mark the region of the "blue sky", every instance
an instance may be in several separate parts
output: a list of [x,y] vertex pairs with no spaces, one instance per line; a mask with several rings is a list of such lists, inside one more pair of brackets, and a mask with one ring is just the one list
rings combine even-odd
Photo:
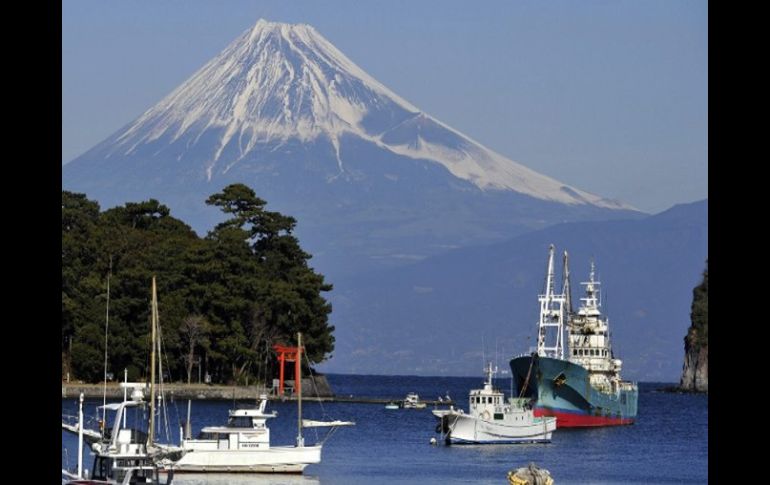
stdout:
[[702,0],[588,1],[377,1],[203,1],[193,0],[110,2],[95,0],[69,0],[62,3],[62,163],[67,162],[127,124],[165,96],[258,19],[311,24],[359,66],[415,106],[496,151],[535,170],[588,191],[627,202],[647,212],[658,212],[674,204],[707,198],[708,175],[708,3]]

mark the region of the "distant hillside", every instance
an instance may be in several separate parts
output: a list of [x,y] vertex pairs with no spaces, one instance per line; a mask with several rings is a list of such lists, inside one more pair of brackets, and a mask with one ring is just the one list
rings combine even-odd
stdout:
[[580,297],[578,284],[587,277],[590,257],[595,257],[598,276],[603,285],[603,311],[608,314],[614,351],[624,362],[624,377],[648,381],[678,382],[683,358],[681,340],[689,321],[690,295],[708,252],[708,201],[679,205],[662,213],[639,220],[568,223],[529,233],[499,244],[460,249],[405,267],[336,280],[331,299],[338,343],[333,360],[322,367],[328,372],[385,374],[390,373],[477,375],[482,367],[482,342],[488,359],[498,354],[501,368],[506,368],[509,355],[527,350],[534,342],[538,311],[537,296],[543,286],[548,245],[553,242],[559,251],[569,251],[574,300]]

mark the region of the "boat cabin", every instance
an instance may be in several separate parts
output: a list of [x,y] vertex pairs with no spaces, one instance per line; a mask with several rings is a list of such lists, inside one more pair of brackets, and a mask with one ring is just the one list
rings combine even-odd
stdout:
[[182,446],[186,450],[242,450],[265,449],[270,448],[270,431],[266,424],[266,420],[277,416],[277,412],[265,413],[267,398],[261,400],[257,408],[230,409],[227,424],[223,426],[212,426],[204,427],[196,439],[192,440],[183,440]]

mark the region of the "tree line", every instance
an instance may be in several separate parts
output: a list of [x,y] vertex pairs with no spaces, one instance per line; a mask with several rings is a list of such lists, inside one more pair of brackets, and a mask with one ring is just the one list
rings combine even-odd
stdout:
[[331,306],[322,295],[333,288],[307,264],[310,257],[293,234],[295,218],[265,209],[266,203],[244,184],[233,184],[210,196],[205,203],[219,208],[229,217],[201,238],[185,223],[171,216],[168,207],[153,199],[100,211],[100,205],[80,193],[62,191],[62,366],[70,378],[93,382],[103,381],[106,325],[108,329],[107,370],[119,379],[126,368],[130,380],[145,379],[149,369],[150,281],[156,275],[163,350],[163,365],[169,380],[197,382],[199,374],[209,375],[214,383],[244,383],[272,379],[276,368],[272,344],[295,345],[295,333],[301,330],[308,360],[316,364],[330,357],[334,347],[333,326],[328,323]]

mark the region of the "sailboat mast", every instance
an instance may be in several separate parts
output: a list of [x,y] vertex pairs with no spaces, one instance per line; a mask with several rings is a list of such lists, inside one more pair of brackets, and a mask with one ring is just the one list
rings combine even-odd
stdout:
[[301,374],[302,337],[299,331],[297,337],[298,341],[297,364],[296,368],[297,370],[295,378],[296,379],[295,386],[297,390],[298,402],[298,429],[297,446],[300,447],[304,446],[304,440],[302,436],[302,397]]
[[152,298],[151,311],[152,315],[151,322],[151,339],[152,343],[151,358],[150,392],[150,414],[148,436],[147,447],[151,446],[154,442],[155,412],[155,395],[154,391],[155,371],[155,353],[156,331],[157,307],[156,280],[154,275],[152,281]]
[[83,412],[83,408],[84,394],[81,392],[79,396],[78,428],[78,455],[77,474],[78,478],[83,478]]
[[107,291],[106,310],[105,333],[104,360],[104,375],[103,398],[103,411],[101,431],[102,431],[102,437],[106,428],[106,397],[107,377],[108,355],[108,339],[109,317],[110,289],[110,280],[112,269],[112,256],[110,256],[109,270],[107,278]]

